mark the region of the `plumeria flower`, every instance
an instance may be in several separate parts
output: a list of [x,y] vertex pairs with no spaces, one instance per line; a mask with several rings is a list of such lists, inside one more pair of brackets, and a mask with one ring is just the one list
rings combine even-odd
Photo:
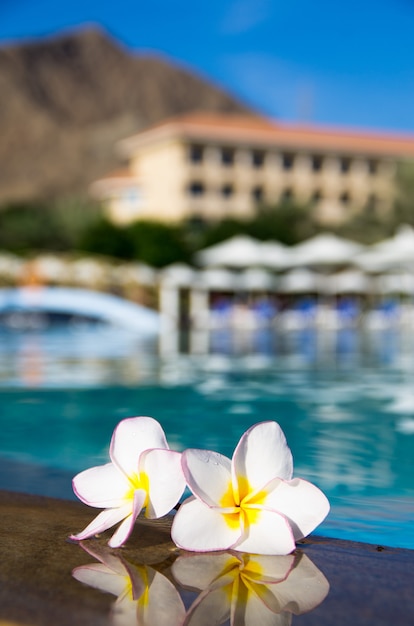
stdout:
[[329,584],[322,572],[303,554],[283,556],[255,555],[244,553],[219,553],[217,554],[196,554],[179,557],[175,562],[172,569],[175,580],[185,588],[201,592],[189,609],[184,622],[185,626],[203,626],[206,622],[204,616],[208,615],[209,624],[222,624],[229,619],[231,626],[253,626],[264,624],[268,626],[286,626],[291,623],[291,613],[298,615],[312,610],[324,600],[329,590]]
[[292,479],[293,467],[292,456],[281,428],[276,422],[264,422],[251,427],[241,438],[235,450],[232,460],[216,452],[189,449],[182,453],[182,466],[187,483],[193,495],[184,502],[175,517],[172,528],[172,537],[177,546],[190,551],[213,551],[231,549],[259,554],[286,555],[295,550],[295,542],[309,534],[326,516],[329,510],[329,502],[323,493],[313,484],[298,478]]
[[81,532],[71,538],[77,540],[82,540],[102,532],[120,522],[121,523],[109,542],[110,547],[119,547],[126,541],[133,529],[137,517],[144,508],[146,517],[157,518],[166,515],[177,503],[186,487],[180,461],[181,454],[169,449],[163,429],[157,421],[150,417],[135,417],[122,420],[114,431],[110,446],[110,463],[83,471],[73,479],[73,490],[80,500],[91,506],[105,509]]
[[79,566],[73,570],[72,574],[75,579],[102,592],[114,594],[117,598],[112,607],[112,623],[116,626],[182,626],[185,615],[184,605],[176,588],[168,578],[148,565],[142,564],[132,564],[124,558],[111,554],[109,550],[98,545],[88,546],[81,544],[86,551],[99,561],[86,565]]

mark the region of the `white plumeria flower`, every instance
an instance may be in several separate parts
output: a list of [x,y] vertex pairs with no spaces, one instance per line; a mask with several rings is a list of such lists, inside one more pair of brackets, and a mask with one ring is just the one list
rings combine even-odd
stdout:
[[163,429],[157,421],[150,417],[135,417],[122,420],[114,431],[110,446],[110,463],[83,471],[73,479],[73,490],[80,500],[91,506],[105,509],[81,532],[70,537],[76,540],[82,540],[102,532],[116,524],[122,522],[108,543],[112,547],[119,547],[126,541],[132,531],[137,517],[144,507],[146,517],[157,518],[168,514],[179,500],[185,488],[185,481],[180,462],[181,454],[169,449]]
[[235,450],[232,460],[218,453],[193,449],[186,450],[182,455],[182,466],[187,483],[193,495],[182,504],[174,519],[172,530],[172,537],[177,546],[190,551],[213,551],[231,549],[259,554],[286,555],[295,550],[295,542],[309,534],[326,516],[329,510],[329,501],[317,487],[306,481],[298,478],[292,480],[293,466],[292,456],[281,428],[276,422],[264,422],[251,427],[241,438]]
[[291,613],[298,615],[312,610],[324,600],[329,590],[329,583],[322,573],[305,554],[283,556],[219,553],[217,554],[196,554],[180,557],[174,562],[172,570],[175,580],[186,589],[196,590],[201,592],[189,609],[184,622],[185,626],[203,626],[206,622],[204,616],[208,615],[209,623],[218,625],[230,620],[231,626],[256,626],[257,624],[271,626],[288,626],[291,622]]
[[93,547],[82,545],[85,550],[100,562],[80,566],[74,569],[72,574],[75,579],[91,587],[98,589],[103,592],[115,595],[117,598],[112,607],[112,618],[111,623],[115,626],[182,626],[185,616],[185,610],[184,605],[176,588],[164,575],[147,565],[132,564],[125,559],[112,554],[98,545]]

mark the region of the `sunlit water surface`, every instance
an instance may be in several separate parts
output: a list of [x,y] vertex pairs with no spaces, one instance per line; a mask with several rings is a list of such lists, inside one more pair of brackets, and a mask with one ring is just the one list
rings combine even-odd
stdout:
[[[172,448],[203,447],[231,456],[240,435],[253,424],[267,419],[280,422],[294,456],[296,475],[316,483],[331,500],[331,512],[317,533],[379,544],[414,548],[414,337],[391,330],[366,334],[352,330],[319,332],[308,330],[287,333],[267,332],[234,335],[224,332],[192,341],[169,339],[160,352],[155,341],[143,342],[124,332],[98,328],[55,329],[43,332],[3,332],[0,337],[0,488],[72,499],[70,477],[79,470],[108,461],[108,447],[113,428],[125,416],[150,415],[160,420]],[[189,350],[209,349],[206,354],[189,354]]]

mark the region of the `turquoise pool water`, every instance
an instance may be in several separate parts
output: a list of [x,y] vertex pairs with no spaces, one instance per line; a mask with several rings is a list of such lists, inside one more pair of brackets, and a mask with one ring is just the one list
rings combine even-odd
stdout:
[[133,415],[150,415],[161,421],[172,448],[201,447],[213,449],[230,456],[241,434],[251,425],[262,420],[278,420],[285,432],[294,456],[296,475],[310,480],[326,491],[333,509],[317,533],[386,545],[414,548],[414,351],[410,334],[386,333],[365,336],[355,332],[321,334],[306,332],[280,336],[272,333],[247,343],[245,339],[209,337],[209,354],[170,354],[158,356],[154,345],[143,344],[130,336],[116,335],[103,330],[73,331],[71,336],[58,331],[41,335],[24,333],[2,336],[0,352],[0,488],[72,498],[70,479],[75,472],[108,460],[108,447],[113,428],[120,419]]

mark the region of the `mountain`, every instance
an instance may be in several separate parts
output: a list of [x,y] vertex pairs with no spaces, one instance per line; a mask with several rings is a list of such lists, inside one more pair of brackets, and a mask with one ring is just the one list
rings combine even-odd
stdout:
[[219,111],[247,112],[248,108],[226,92],[190,71],[158,56],[133,54],[99,29],[84,29],[54,38],[0,48],[0,202],[82,193],[92,181],[119,164],[114,149],[114,142],[168,116],[196,109]]

